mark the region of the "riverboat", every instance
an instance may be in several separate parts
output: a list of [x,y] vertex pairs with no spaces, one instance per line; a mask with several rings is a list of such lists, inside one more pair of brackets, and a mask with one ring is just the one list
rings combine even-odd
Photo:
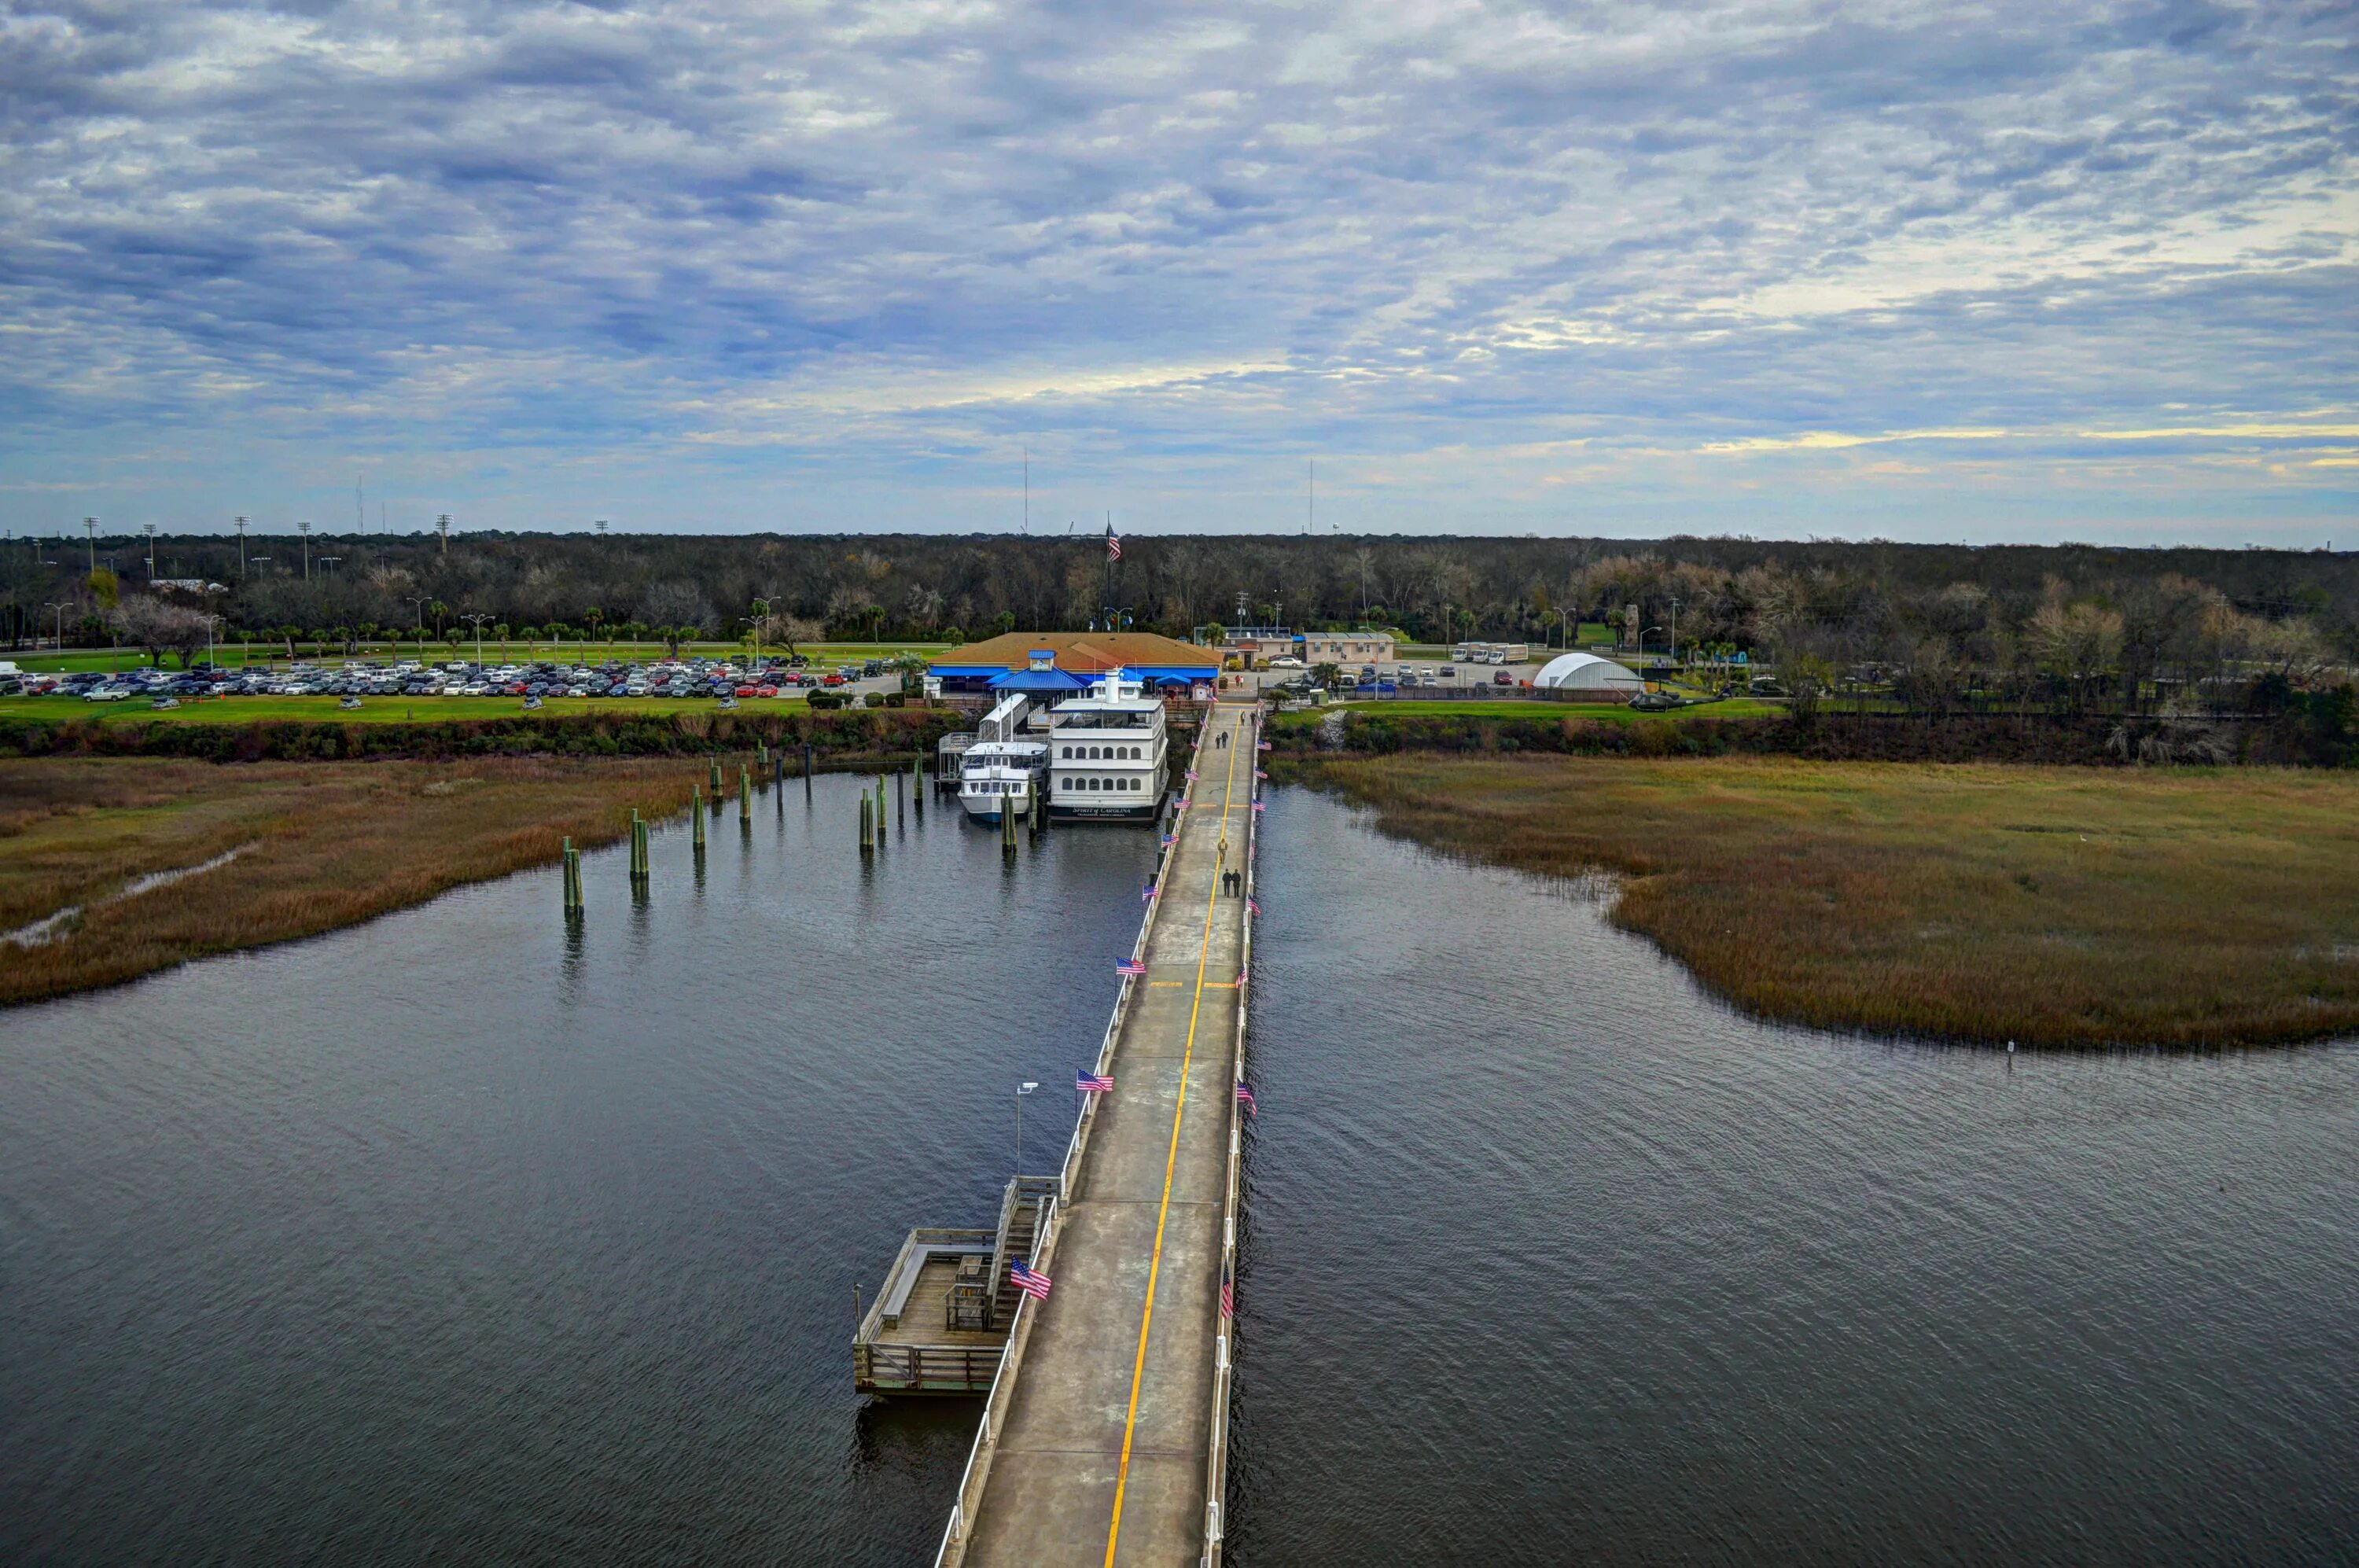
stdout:
[[1151,822],[1158,818],[1163,802],[1168,757],[1166,712],[1162,702],[1145,694],[1143,685],[1114,676],[1097,682],[1087,695],[1061,702],[1050,713],[1048,808],[1052,818]]

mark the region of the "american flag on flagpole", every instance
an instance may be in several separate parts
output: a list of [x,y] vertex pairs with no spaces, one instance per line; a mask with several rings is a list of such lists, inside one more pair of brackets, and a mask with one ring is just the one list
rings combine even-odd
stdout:
[[1077,1092],[1085,1094],[1097,1093],[1112,1093],[1114,1086],[1114,1082],[1110,1074],[1097,1074],[1080,1069],[1077,1073]]
[[1221,1317],[1224,1320],[1233,1320],[1235,1312],[1234,1286],[1232,1266],[1224,1262],[1223,1281],[1221,1289]]
[[1143,976],[1147,972],[1147,967],[1144,963],[1134,959],[1125,959],[1117,963],[1117,973],[1126,976]]
[[1235,1085],[1235,1096],[1236,1102],[1245,1107],[1250,1116],[1257,1116],[1257,1108],[1253,1093],[1248,1085],[1240,1080]]
[[1011,1260],[1010,1281],[1016,1289],[1038,1300],[1045,1301],[1049,1293],[1053,1281],[1047,1275],[1030,1269],[1023,1258]]
[[1109,529],[1106,539],[1109,561],[1118,561],[1121,557],[1121,549],[1119,538]]

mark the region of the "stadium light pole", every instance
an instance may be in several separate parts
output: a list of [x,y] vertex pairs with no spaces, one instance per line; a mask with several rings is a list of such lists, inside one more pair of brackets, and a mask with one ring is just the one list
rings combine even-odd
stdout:
[[246,535],[249,519],[246,515],[237,515],[234,520],[239,541],[240,554],[240,572],[242,581],[247,569],[245,550]]
[[94,531],[99,519],[94,517],[85,517],[84,523],[89,550],[89,569],[93,574],[96,571],[94,547]]

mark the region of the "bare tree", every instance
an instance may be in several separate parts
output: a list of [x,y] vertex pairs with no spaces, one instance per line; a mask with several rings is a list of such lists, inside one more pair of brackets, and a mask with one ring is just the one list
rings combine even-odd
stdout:
[[163,653],[174,653],[185,669],[207,641],[207,618],[195,610],[142,594],[124,596],[108,614],[109,625],[123,637],[138,644],[159,667]]
[[670,657],[677,658],[683,639],[692,639],[698,630],[714,626],[717,618],[711,603],[694,584],[683,582],[658,583],[648,591],[639,606],[638,618],[651,625],[665,639]]

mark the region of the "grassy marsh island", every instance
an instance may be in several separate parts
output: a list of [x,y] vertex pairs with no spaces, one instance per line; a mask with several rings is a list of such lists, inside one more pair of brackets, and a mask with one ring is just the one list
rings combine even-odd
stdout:
[[458,762],[401,761],[266,763],[229,766],[172,759],[61,757],[0,760],[0,1006],[124,982],[198,957],[310,936],[430,898],[449,888],[554,860],[564,836],[591,846],[620,838],[634,807],[653,817],[684,809],[705,769],[690,760],[482,757]]
[[1611,918],[1657,942],[1714,991],[1757,1016],[1821,1027],[2043,1045],[2267,1043],[2359,1031],[2359,779],[2348,773],[2253,768],[2165,770],[1821,762],[1769,757],[1674,759],[1405,756],[1280,760],[1286,774],[1375,810],[1380,827],[1438,849],[1543,876],[1613,873],[1621,880]]

